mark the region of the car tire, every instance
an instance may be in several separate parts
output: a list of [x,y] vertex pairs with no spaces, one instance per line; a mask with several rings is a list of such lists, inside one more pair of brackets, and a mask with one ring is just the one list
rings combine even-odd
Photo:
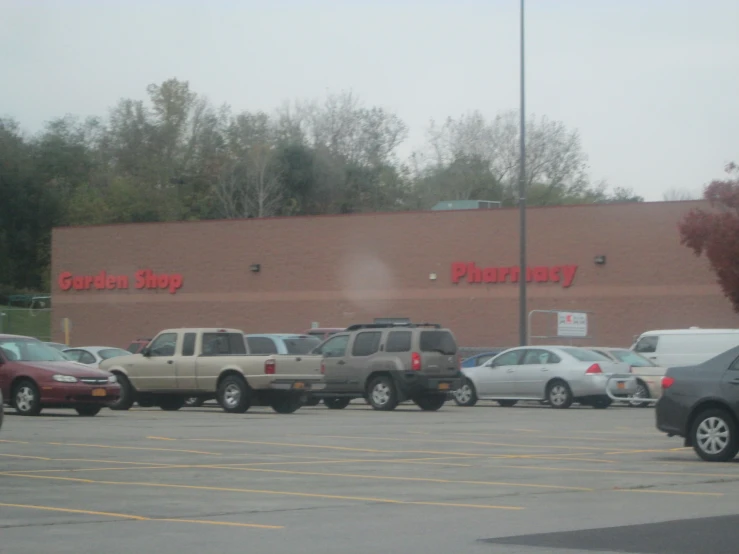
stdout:
[[244,413],[250,408],[249,388],[246,382],[243,378],[234,375],[230,375],[223,379],[219,385],[217,395],[218,401],[224,411],[228,413]]
[[185,400],[184,405],[186,407],[199,407],[203,405],[205,401],[205,399],[197,397],[190,397]]
[[727,462],[733,460],[739,451],[739,438],[737,434],[737,427],[731,415],[726,410],[713,408],[706,410],[698,414],[693,423],[691,430],[691,438],[694,450],[701,459],[711,462]]
[[110,410],[123,411],[129,410],[133,405],[135,401],[135,390],[126,376],[118,373],[116,375],[120,390],[120,396],[116,401],[109,405]]
[[446,394],[438,395],[440,394],[431,394],[423,396],[414,399],[414,403],[420,408],[424,411],[438,411],[446,402],[447,398]]
[[291,414],[298,410],[303,404],[301,397],[297,395],[283,395],[274,399],[273,399],[270,405],[274,411],[280,414]]
[[498,403],[501,407],[512,407],[516,405],[518,401],[516,400],[499,400]]
[[19,415],[28,416],[36,416],[41,412],[40,395],[38,388],[34,382],[26,379],[21,381],[13,388],[12,397],[13,405]]
[[101,410],[101,406],[79,406],[75,409],[79,415],[85,417],[92,417],[97,415]]
[[650,406],[648,402],[641,402],[637,400],[632,400],[630,399],[639,398],[647,399],[651,398],[648,386],[643,381],[639,380],[637,382],[637,390],[633,396],[629,397],[628,404],[631,407],[640,407],[642,408]]
[[391,411],[395,409],[399,403],[397,389],[392,378],[388,376],[379,376],[370,383],[368,396],[370,404],[374,409],[384,411]]
[[555,409],[567,409],[573,404],[573,396],[569,386],[565,381],[559,380],[554,380],[547,386],[546,398],[550,406]]
[[351,401],[351,398],[339,397],[332,397],[330,398],[325,398],[324,403],[328,409],[337,410],[343,409],[347,407]]
[[475,387],[471,380],[465,379],[462,385],[452,393],[455,402],[458,406],[467,407],[472,407],[477,403],[478,399]]
[[609,408],[612,404],[611,398],[604,396],[598,396],[600,397],[593,398],[590,404],[593,408],[598,409],[605,409]]
[[165,397],[159,401],[159,407],[164,411],[178,411],[184,406],[185,402],[185,398],[177,396],[171,397]]
[[305,401],[304,406],[314,407],[315,406],[319,405],[321,401],[321,398],[315,397],[310,397]]

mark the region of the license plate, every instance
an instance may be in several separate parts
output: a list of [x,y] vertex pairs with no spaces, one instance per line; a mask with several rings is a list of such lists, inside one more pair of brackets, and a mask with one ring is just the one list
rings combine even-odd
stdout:
[[441,383],[438,385],[438,389],[441,390],[449,390],[450,386],[449,383]]
[[625,387],[625,383],[623,382],[618,382],[617,384],[617,388],[620,389],[624,389]]
[[305,384],[302,382],[297,382],[293,384],[293,388],[296,389],[301,389],[305,388]]
[[105,389],[93,389],[91,393],[93,397],[103,397],[107,395],[107,393]]

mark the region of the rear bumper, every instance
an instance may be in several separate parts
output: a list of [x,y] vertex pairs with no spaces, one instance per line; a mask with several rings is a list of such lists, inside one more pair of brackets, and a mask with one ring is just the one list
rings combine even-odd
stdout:
[[457,372],[447,375],[428,375],[413,371],[406,371],[397,375],[396,380],[400,392],[404,397],[409,398],[420,395],[436,393],[443,394],[449,393],[462,385],[463,381],[463,376],[461,372]]
[[293,379],[278,379],[268,384],[269,390],[302,392],[317,392],[323,390],[326,386],[325,382],[319,381],[302,380],[298,378]]
[[606,389],[607,387],[612,395],[621,396],[625,397],[634,394],[637,389],[637,382],[635,377],[630,375],[614,376],[608,385],[609,374],[597,374],[593,375],[586,375],[576,381],[570,383],[574,397],[597,396],[607,395]]
[[685,437],[688,431],[687,426],[688,410],[678,402],[669,397],[663,395],[656,404],[655,409],[655,422],[658,430],[668,434],[681,437]]
[[105,406],[114,402],[120,397],[120,386],[116,384],[112,385],[89,385],[81,383],[55,383],[53,384],[46,384],[39,386],[41,398],[40,402],[42,406],[48,407],[55,406],[61,407],[79,405],[83,404],[88,405],[100,405]]

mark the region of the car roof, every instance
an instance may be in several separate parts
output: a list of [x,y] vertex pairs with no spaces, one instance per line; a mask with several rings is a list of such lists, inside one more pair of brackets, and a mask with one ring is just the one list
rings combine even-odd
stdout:
[[292,339],[301,338],[309,338],[313,339],[317,337],[306,334],[290,333],[266,333],[262,334],[244,334],[248,338],[268,337],[271,338]]
[[640,337],[644,336],[659,335],[670,335],[693,334],[739,334],[739,329],[716,329],[694,328],[687,328],[685,329],[657,330],[648,331],[641,333]]
[[37,340],[33,337],[20,335],[6,334],[0,334],[0,339],[32,339]]
[[586,347],[581,347],[583,348],[595,350],[603,350],[607,351],[620,350],[629,351],[631,350],[627,347],[609,347],[593,346],[590,346]]
[[125,349],[119,347],[111,346],[78,346],[76,347],[70,347],[65,349],[65,351],[70,350],[77,350],[81,349],[86,350],[97,352],[97,351],[113,349],[116,350],[121,350],[125,351]]

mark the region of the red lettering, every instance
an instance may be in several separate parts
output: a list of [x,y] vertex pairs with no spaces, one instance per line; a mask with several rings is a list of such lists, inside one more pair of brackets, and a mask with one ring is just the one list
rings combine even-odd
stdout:
[[526,281],[530,283],[533,279],[533,271],[531,267],[527,267],[526,270]]
[[558,266],[554,266],[549,269],[549,280],[552,282],[559,282],[560,280],[560,267]]
[[158,288],[163,289],[167,288],[169,284],[169,276],[166,274],[161,274],[157,276],[157,282]]
[[182,287],[183,283],[183,279],[182,275],[178,274],[171,275],[169,283],[170,283],[169,290],[170,294],[175,294],[178,289]]
[[467,268],[468,278],[468,282],[473,283],[482,283],[482,270],[475,265],[474,262],[469,263]]
[[569,288],[572,284],[574,280],[576,271],[578,266],[574,265],[562,266],[564,280],[562,286],[565,288]]
[[68,291],[72,288],[73,284],[73,277],[72,273],[68,272],[62,272],[58,278],[58,285],[62,291]]
[[467,270],[467,266],[463,263],[452,263],[452,283],[459,283],[460,279],[466,274]]
[[83,290],[84,288],[84,277],[80,276],[77,276],[73,277],[73,286],[75,290]]
[[139,270],[135,272],[135,289],[143,289],[146,285],[146,275],[148,270]]
[[99,290],[101,290],[105,288],[106,278],[106,273],[105,271],[101,271],[98,275],[93,278],[95,288]]
[[493,283],[497,282],[497,270],[493,266],[489,268],[484,268],[483,273],[483,279],[485,283]]
[[154,289],[157,288],[157,275],[150,270],[147,270],[146,281],[146,287],[150,289]]
[[499,282],[505,282],[510,273],[512,268],[507,267],[503,267],[498,269],[498,276]]
[[116,287],[116,282],[117,280],[115,276],[110,275],[106,277],[105,284],[105,288],[109,290],[115,289]]
[[118,276],[116,279],[116,288],[121,289],[128,289],[129,287],[129,280],[127,276]]
[[84,278],[85,284],[84,288],[86,289],[84,290],[90,290],[94,280],[94,276],[85,276]]
[[510,270],[510,279],[512,283],[516,283],[519,281],[520,275],[520,268],[518,267],[511,267]]
[[534,267],[533,270],[534,279],[538,282],[548,282],[548,267]]

